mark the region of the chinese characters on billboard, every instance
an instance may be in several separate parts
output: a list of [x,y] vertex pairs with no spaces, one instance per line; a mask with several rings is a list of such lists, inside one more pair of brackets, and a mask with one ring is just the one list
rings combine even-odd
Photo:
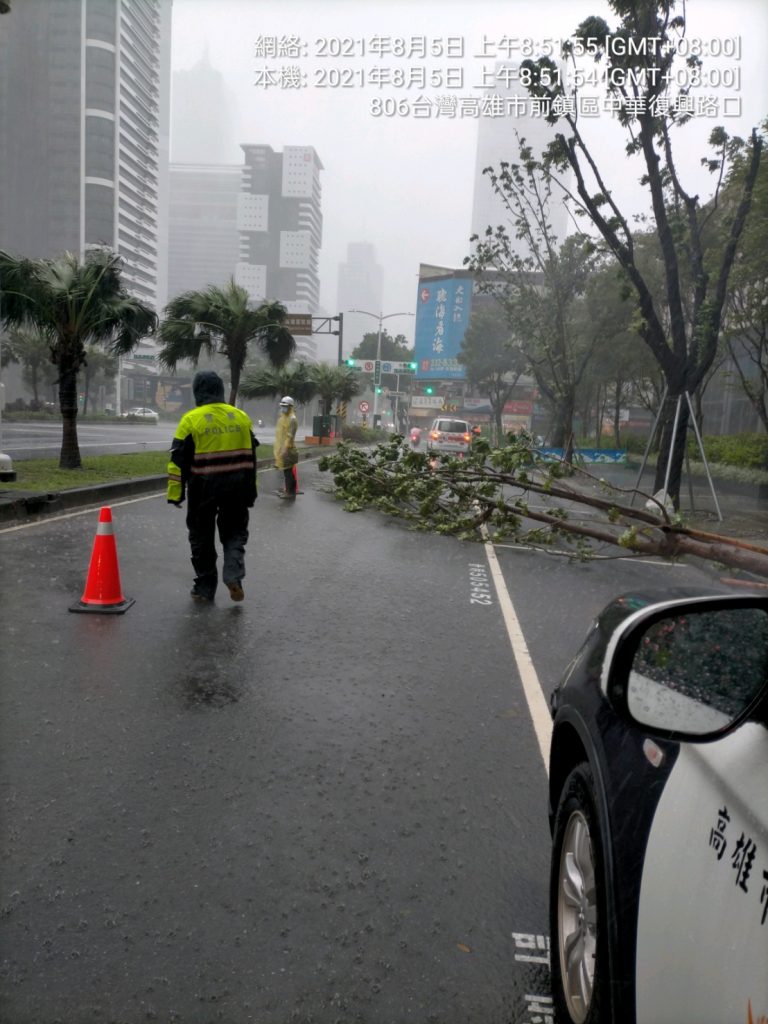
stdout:
[[427,279],[421,278],[419,282],[415,331],[415,353],[418,366],[416,374],[417,379],[463,379],[466,371],[457,358],[469,320],[472,295],[472,278],[468,276],[460,277],[447,277]]

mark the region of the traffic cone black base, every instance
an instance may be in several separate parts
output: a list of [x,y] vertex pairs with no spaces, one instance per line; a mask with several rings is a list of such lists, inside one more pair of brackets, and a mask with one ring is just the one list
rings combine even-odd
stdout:
[[121,614],[125,612],[135,603],[135,599],[127,598],[118,604],[98,605],[84,602],[80,600],[68,608],[70,612],[92,612],[104,614]]

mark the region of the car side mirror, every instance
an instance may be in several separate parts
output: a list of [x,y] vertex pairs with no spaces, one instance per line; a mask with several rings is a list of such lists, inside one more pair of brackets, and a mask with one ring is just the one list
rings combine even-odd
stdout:
[[621,635],[609,645],[610,662],[604,669],[605,692],[617,712],[644,730],[675,740],[714,740],[740,725],[768,696],[768,602],[761,598],[723,598],[667,603],[664,610],[647,609],[633,615],[616,631]]

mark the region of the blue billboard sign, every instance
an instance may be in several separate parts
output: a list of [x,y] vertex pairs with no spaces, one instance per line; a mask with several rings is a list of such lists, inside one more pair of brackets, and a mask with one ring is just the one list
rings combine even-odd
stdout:
[[457,359],[469,320],[472,296],[472,278],[468,276],[427,279],[420,279],[419,284],[415,329],[415,355],[417,363],[416,379],[465,379],[465,368]]

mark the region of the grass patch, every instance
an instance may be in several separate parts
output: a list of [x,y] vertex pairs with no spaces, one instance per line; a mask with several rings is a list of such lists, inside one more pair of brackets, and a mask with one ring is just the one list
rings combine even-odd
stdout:
[[[75,470],[59,470],[58,459],[43,459],[17,460],[12,464],[18,478],[12,482],[0,482],[0,492],[13,491],[54,492],[148,476],[165,476],[168,462],[168,451],[88,456],[82,458],[82,468]],[[261,444],[257,450],[257,458],[261,461],[272,457],[272,446]]]
[[166,473],[168,458],[166,451],[112,455],[89,456],[82,459],[82,468],[74,470],[59,469],[58,459],[44,459],[17,460],[12,464],[18,478],[13,482],[3,482],[0,486],[3,490],[52,492],[139,477],[161,475]]

